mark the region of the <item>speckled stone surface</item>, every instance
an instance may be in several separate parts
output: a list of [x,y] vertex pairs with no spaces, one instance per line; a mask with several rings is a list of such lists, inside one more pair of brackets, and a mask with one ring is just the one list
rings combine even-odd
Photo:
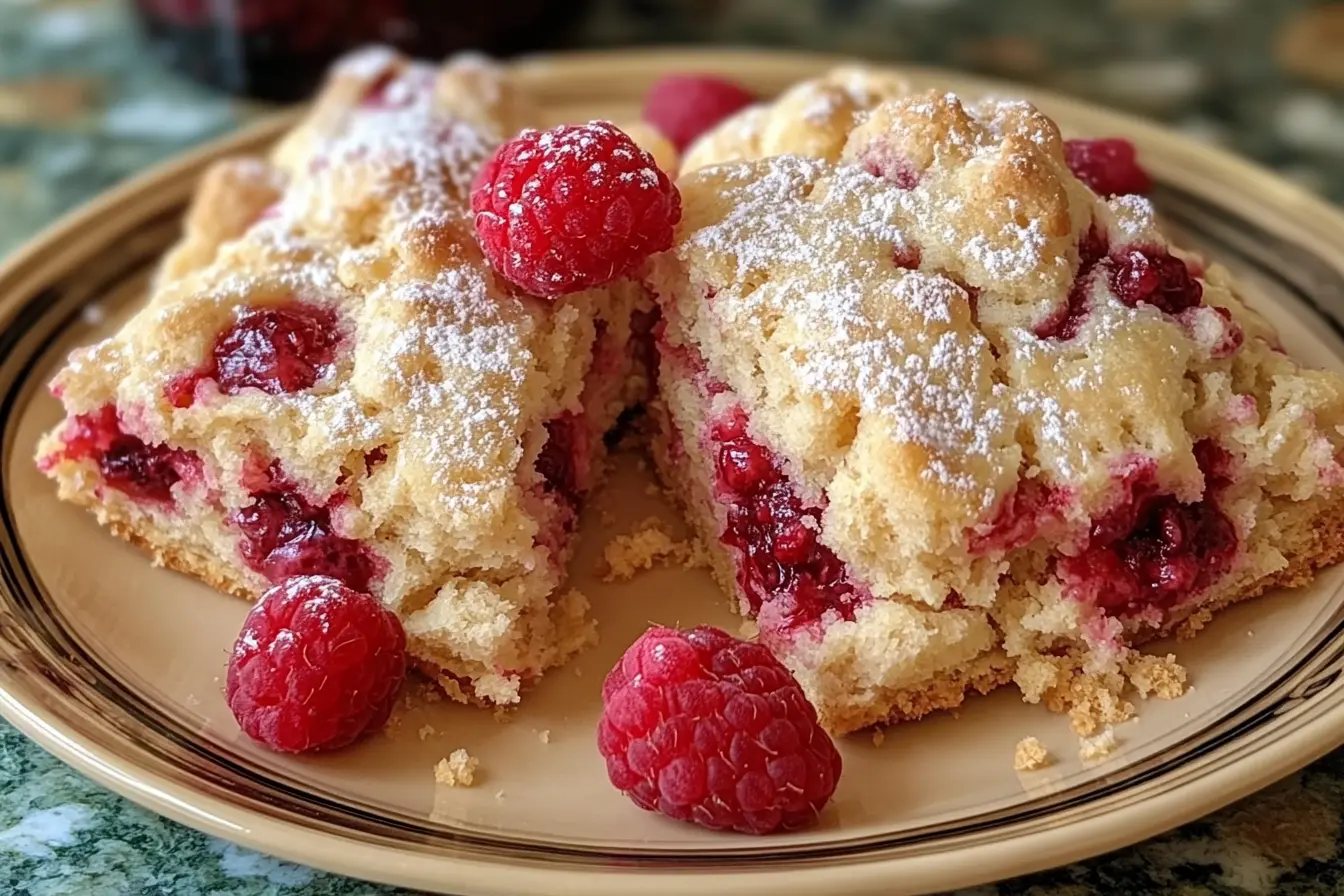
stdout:
[[[1338,202],[1344,202],[1344,4],[1278,0],[614,0],[599,0],[581,39],[591,45],[704,41],[802,47],[945,65],[1039,83],[1166,120],[1185,132],[1249,155]],[[14,247],[56,216],[118,180],[193,144],[234,127],[256,110],[164,72],[144,45],[122,4],[95,0],[0,0],[0,255]],[[156,894],[351,896],[400,892],[284,863],[201,835],[141,810],[74,773],[0,722],[0,893],[38,896]],[[1344,893],[1341,819],[1344,814],[1344,750],[1226,811],[1147,843],[1085,863],[969,891],[961,896],[1260,896],[1321,896]]]

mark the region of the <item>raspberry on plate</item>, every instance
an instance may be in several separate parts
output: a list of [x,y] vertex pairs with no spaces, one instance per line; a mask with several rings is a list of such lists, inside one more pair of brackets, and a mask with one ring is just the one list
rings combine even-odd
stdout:
[[481,170],[470,197],[477,236],[486,258],[504,277],[529,293],[552,298],[604,284],[628,274],[651,254],[668,248],[682,211],[678,191],[652,157],[623,132],[605,121],[578,126],[561,126],[545,132],[528,129],[501,146]]
[[230,658],[226,690],[228,704],[244,733],[277,751],[294,753],[341,748],[387,722],[406,672],[406,638],[398,619],[370,595],[352,590],[336,579],[323,576],[297,576],[269,590],[247,616]]
[[685,74],[666,76],[658,80],[645,95],[643,110],[644,119],[657,127],[674,145],[679,152],[684,150],[698,137],[730,115],[756,102],[756,96],[744,88],[729,81],[711,76]]
[[612,783],[642,808],[711,828],[759,834],[799,828],[812,822],[833,794],[842,771],[842,759],[792,675],[763,645],[739,640],[716,628],[703,626],[684,632],[655,626],[636,639],[602,685],[604,707],[597,738]]
[[1063,147],[1066,164],[1075,176],[1103,197],[1133,194],[1144,195],[1153,187],[1149,176],[1137,163],[1135,147],[1129,141],[1119,138],[1077,139],[1064,141]]

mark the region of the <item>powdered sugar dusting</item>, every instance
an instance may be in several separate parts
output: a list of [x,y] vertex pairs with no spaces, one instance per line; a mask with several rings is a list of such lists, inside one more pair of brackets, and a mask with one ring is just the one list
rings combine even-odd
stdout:
[[415,69],[410,69],[385,89],[385,103],[353,111],[347,127],[315,150],[308,172],[297,180],[282,202],[280,217],[285,225],[309,219],[328,223],[350,200],[352,193],[357,193],[364,207],[372,201],[384,207],[393,230],[387,237],[395,244],[411,226],[446,226],[453,217],[463,215],[468,193],[477,172],[494,147],[495,140],[475,125],[432,107],[432,79],[415,77]]
[[[912,191],[895,189],[855,166],[830,167],[810,159],[784,156],[731,171],[716,186],[727,200],[724,220],[692,233],[685,243],[689,249],[735,254],[738,280],[758,286],[737,299],[721,293],[713,307],[726,317],[722,326],[760,329],[764,320],[781,313],[791,321],[788,338],[796,342],[794,374],[805,391],[828,396],[856,395],[862,412],[887,421],[893,440],[923,445],[931,456],[925,475],[949,487],[979,494],[986,508],[996,498],[967,468],[968,458],[992,463],[997,450],[1011,439],[1015,418],[1002,408],[1002,388],[991,384],[992,359],[987,341],[967,321],[968,295],[960,286],[940,274],[897,270],[891,259],[893,249],[905,246]],[[961,307],[962,327],[953,327],[954,307]]]
[[491,295],[481,271],[462,268],[444,270],[435,280],[409,282],[390,290],[389,300],[413,306],[414,327],[398,323],[409,315],[393,313],[391,322],[372,321],[373,336],[382,347],[374,361],[404,397],[404,405],[395,411],[414,426],[415,451],[421,464],[450,478],[433,498],[464,513],[497,495],[505,479],[511,481],[519,452],[516,442],[520,411],[517,399],[534,360],[527,346],[527,318],[514,301]]

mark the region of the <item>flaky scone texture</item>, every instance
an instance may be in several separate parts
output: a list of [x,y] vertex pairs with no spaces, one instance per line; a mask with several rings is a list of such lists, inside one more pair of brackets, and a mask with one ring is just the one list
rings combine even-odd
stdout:
[[[259,472],[274,468],[309,504],[329,506],[335,533],[369,547],[380,561],[377,595],[403,619],[413,657],[456,694],[496,703],[516,702],[521,684],[579,648],[594,635],[581,594],[559,595],[574,510],[545,485],[535,463],[548,437],[547,422],[567,416],[580,420],[578,489],[591,486],[604,434],[625,404],[631,311],[645,292],[630,283],[546,303],[517,293],[488,268],[473,236],[468,193],[476,170],[497,143],[531,117],[503,70],[477,57],[457,58],[436,69],[375,48],[338,63],[310,114],[268,158],[224,161],[207,174],[188,215],[183,239],[166,257],[147,305],[114,336],[73,354],[52,387],[73,419],[113,405],[122,430],[150,445],[166,445],[200,458],[200,475],[175,484],[171,503],[134,501],[101,481],[97,462],[67,456],[65,423],[42,441],[38,462],[59,483],[60,497],[90,506],[111,529],[149,548],[159,560],[240,595],[257,595],[269,582],[241,559],[235,516],[253,502]],[[206,362],[217,337],[246,310],[297,303],[333,311],[341,336],[333,362],[313,387],[287,395],[249,388],[225,395],[207,377],[186,401],[172,400],[174,384]]]
[[[1100,198],[1069,173],[1057,125],[1029,103],[909,92],[887,76],[843,71],[795,88],[774,104],[744,111],[690,147],[679,183],[686,211],[673,249],[656,259],[649,280],[664,313],[659,413],[673,432],[660,460],[666,477],[678,484],[706,543],[717,544],[726,516],[708,485],[715,448],[705,441],[706,423],[739,406],[750,420],[750,436],[773,451],[806,501],[825,508],[819,537],[872,597],[854,617],[775,637],[832,726],[845,730],[903,714],[892,695],[937,687],[940,673],[964,679],[1003,650],[1012,658],[1076,655],[1076,665],[1115,670],[1131,641],[1171,629],[1202,607],[1223,605],[1338,560],[1344,377],[1303,367],[1283,353],[1272,327],[1246,304],[1229,272],[1170,246],[1143,197]],[[1195,452],[1211,443],[1227,455],[1230,482],[1217,484],[1217,506],[1235,528],[1237,549],[1230,567],[1181,605],[1158,613],[1111,613],[1066,591],[1055,561],[1084,552],[1097,524],[1129,500],[1140,471],[1146,488],[1189,505],[1215,494]],[[1114,275],[1132,252],[1183,259],[1202,289],[1202,302],[1175,313],[1119,296]],[[718,560],[725,587],[734,587],[734,557]],[[1042,697],[1039,676],[1026,689],[1030,700]]]

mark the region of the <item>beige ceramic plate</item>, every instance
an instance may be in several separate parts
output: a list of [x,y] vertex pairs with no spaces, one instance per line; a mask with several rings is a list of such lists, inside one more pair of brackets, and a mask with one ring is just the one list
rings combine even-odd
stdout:
[[[184,578],[150,567],[143,556],[102,533],[84,513],[59,504],[30,461],[37,434],[57,419],[58,407],[42,387],[66,350],[109,330],[139,300],[155,257],[170,240],[197,173],[214,156],[264,147],[289,121],[283,118],[203,150],[121,188],[44,234],[0,271],[0,477],[0,712],[47,749],[107,786],[179,821],[282,857],[357,876],[459,894],[750,892],[766,887],[777,894],[899,894],[949,888],[1042,868],[1124,845],[1215,809],[1344,743],[1344,689],[1338,680],[1344,643],[1343,569],[1329,572],[1312,588],[1234,608],[1179,654],[1193,672],[1194,690],[1180,701],[1145,705],[1139,722],[1121,728],[1121,750],[1099,766],[1084,768],[1064,721],[1003,691],[945,715],[891,731],[882,747],[859,735],[842,744],[847,772],[818,830],[766,840],[713,834],[640,812],[609,787],[593,742],[599,690],[604,671],[646,623],[730,622],[706,574],[663,570],[622,585],[604,585],[592,574],[604,537],[664,508],[646,492],[650,476],[632,461],[623,465],[588,515],[574,575],[596,604],[603,645],[548,677],[507,724],[476,710],[415,697],[389,732],[338,755],[296,760],[267,753],[240,736],[219,694],[227,650],[246,607]],[[1141,123],[1059,98],[1040,97],[1070,132],[1129,135],[1163,185],[1157,199],[1186,242],[1229,262],[1254,284],[1259,307],[1278,322],[1291,349],[1313,363],[1344,368],[1339,319],[1344,317],[1344,221],[1335,211],[1248,165]],[[662,71],[714,70],[769,93],[825,67],[827,60],[756,54],[642,54],[538,59],[518,69],[556,120],[633,116],[644,87]],[[473,789],[435,789],[433,763],[459,746],[482,758],[482,783]],[[1041,737],[1063,761],[1049,770],[1019,777],[1011,768],[1014,743],[1026,734]],[[912,71],[912,78],[972,92],[994,89],[960,77]],[[603,527],[602,508],[617,518]]]

